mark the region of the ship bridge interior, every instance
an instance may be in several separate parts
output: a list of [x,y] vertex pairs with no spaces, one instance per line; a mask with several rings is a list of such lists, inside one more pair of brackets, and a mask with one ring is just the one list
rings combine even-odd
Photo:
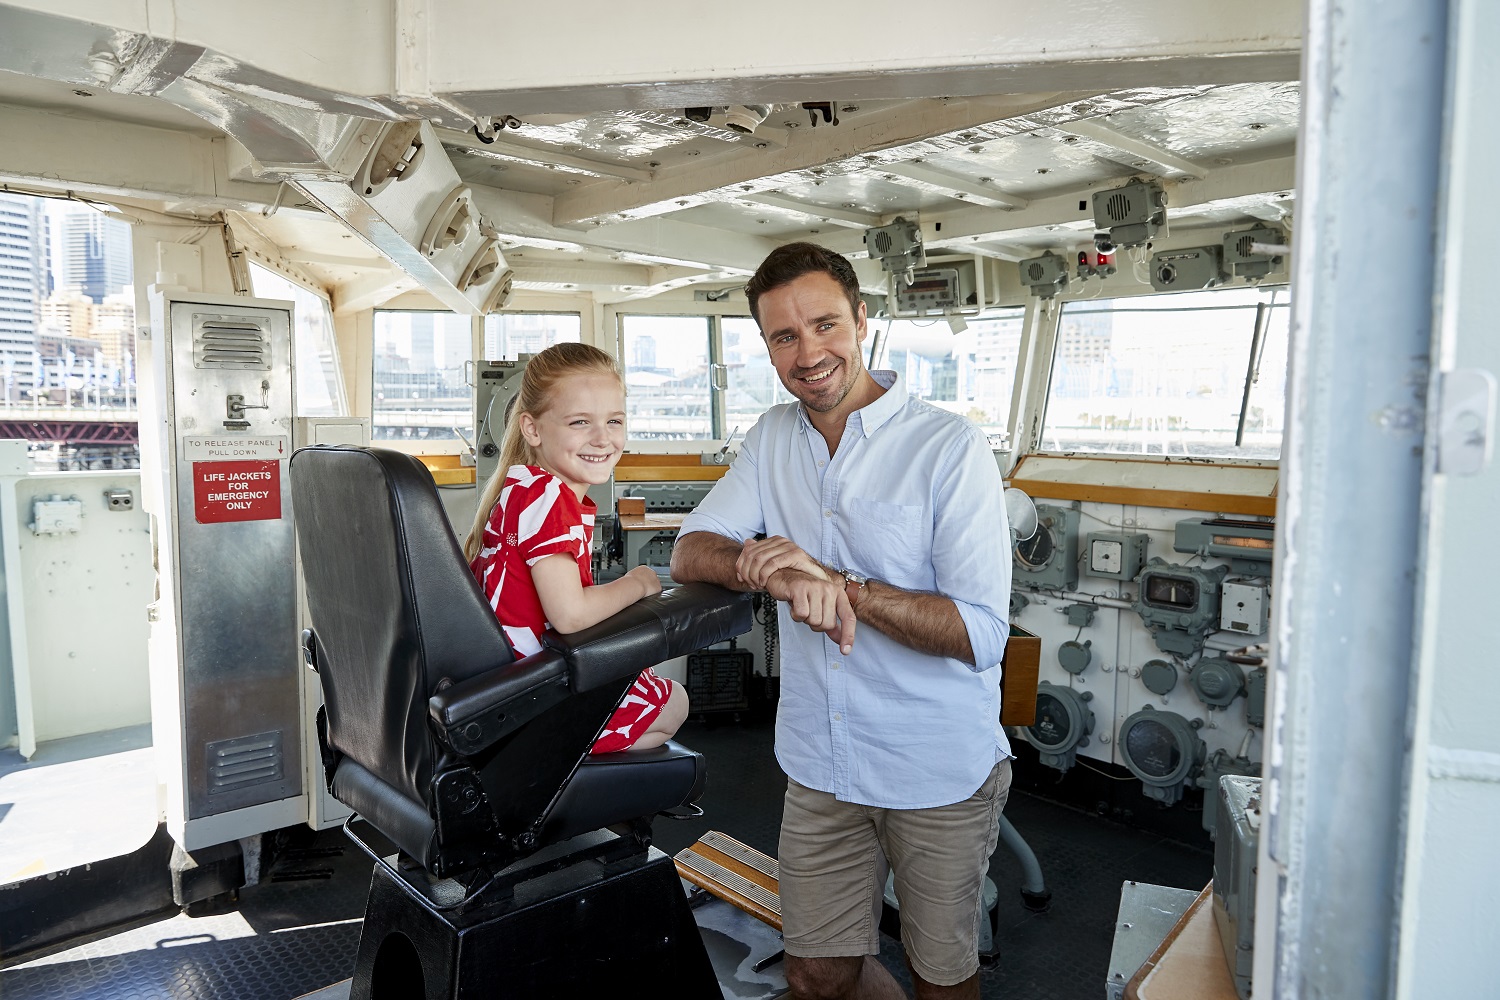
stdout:
[[[1007,484],[1013,588],[1005,672],[1028,711],[1013,725],[1018,793],[991,878],[1021,882],[1012,953],[997,928],[983,996],[1121,996],[1136,970],[1101,963],[1131,924],[1117,883],[1048,929],[1031,911],[1089,864],[1128,886],[1163,881],[1188,905],[1227,862],[1220,791],[1256,781],[1249,889],[1230,986],[1260,997],[1490,995],[1482,923],[1463,916],[1500,874],[1482,832],[1500,818],[1494,677],[1478,652],[1500,477],[1493,465],[1497,300],[1481,263],[1500,218],[1480,179],[1499,149],[1482,84],[1500,17],[1485,0],[1270,0],[1256,5],[947,3],[762,3],[752,13],[668,1],[625,9],[589,0],[561,9],[446,0],[268,1],[250,11],[198,0],[0,1],[0,481],[8,642],[0,676],[0,883],[0,994],[114,996],[89,963],[211,931],[255,962],[266,914],[320,899],[303,924],[342,928],[287,961],[338,973],[284,984],[154,986],[180,996],[364,996],[353,948],[369,863],[339,832],[351,810],[325,789],[317,715],[323,696],[298,634],[318,625],[296,537],[290,453],[309,444],[370,446],[416,457],[459,539],[471,523],[525,359],[559,340],[594,344],[618,360],[628,390],[628,447],[599,501],[596,577],[670,563],[675,527],[725,472],[760,413],[785,400],[745,297],[745,283],[776,246],[812,241],[852,260],[868,314],[867,365],[897,370],[913,394],[980,424]],[[747,631],[662,665],[703,707],[684,730],[713,781],[702,825],[773,853],[782,784],[769,744],[780,674],[775,601],[757,598]],[[206,362],[202,325],[266,338],[253,364]],[[1026,979],[1074,953],[1073,935],[1090,936],[1077,977]]]

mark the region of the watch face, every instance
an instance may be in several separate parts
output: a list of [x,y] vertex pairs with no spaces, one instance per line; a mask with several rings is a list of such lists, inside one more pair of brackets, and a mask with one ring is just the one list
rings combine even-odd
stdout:
[[1145,602],[1153,606],[1187,610],[1196,607],[1198,600],[1198,584],[1194,579],[1161,574],[1150,574],[1145,581]]

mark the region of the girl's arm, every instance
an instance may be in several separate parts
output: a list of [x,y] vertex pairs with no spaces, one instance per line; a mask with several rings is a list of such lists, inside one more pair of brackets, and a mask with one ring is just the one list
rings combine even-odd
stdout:
[[655,571],[646,566],[635,567],[619,579],[606,584],[584,587],[580,578],[578,564],[571,555],[556,553],[542,558],[531,567],[532,579],[547,620],[554,629],[561,633],[572,633],[596,624],[641,599],[661,592],[661,583]]

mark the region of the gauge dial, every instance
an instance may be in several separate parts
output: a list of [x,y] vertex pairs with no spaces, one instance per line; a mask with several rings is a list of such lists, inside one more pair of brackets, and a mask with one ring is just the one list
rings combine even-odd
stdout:
[[1145,602],[1152,606],[1186,610],[1190,610],[1197,606],[1199,592],[1198,583],[1194,579],[1162,574],[1152,574],[1145,579]]
[[1047,522],[1043,522],[1032,537],[1018,543],[1015,550],[1017,558],[1029,569],[1035,570],[1046,566],[1053,556],[1056,549],[1051,530],[1051,525]]

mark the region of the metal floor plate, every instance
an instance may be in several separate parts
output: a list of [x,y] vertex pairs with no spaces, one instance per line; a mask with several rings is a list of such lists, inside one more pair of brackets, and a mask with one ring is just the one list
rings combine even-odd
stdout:
[[179,915],[0,971],[0,997],[10,1000],[287,1000],[346,979],[352,972],[371,869],[369,859],[346,841],[340,830],[330,830],[282,856],[261,884],[243,891],[239,909],[217,916],[191,917]]

